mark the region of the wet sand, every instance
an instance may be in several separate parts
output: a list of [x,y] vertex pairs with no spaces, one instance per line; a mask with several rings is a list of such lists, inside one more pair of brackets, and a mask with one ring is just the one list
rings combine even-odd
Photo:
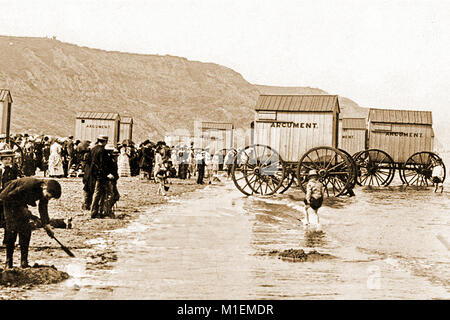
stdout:
[[[158,185],[151,181],[141,180],[137,177],[121,177],[118,182],[118,189],[121,197],[115,208],[115,219],[108,218],[104,219],[90,219],[90,212],[81,209],[83,195],[81,178],[69,178],[57,179],[61,184],[63,192],[59,200],[52,199],[49,204],[49,215],[51,219],[72,219],[72,229],[53,228],[56,238],[65,245],[75,254],[76,258],[69,257],[59,246],[56,241],[50,238],[42,228],[33,231],[29,251],[29,263],[31,267],[36,263],[40,265],[54,266],[59,270],[76,259],[84,259],[88,261],[88,267],[92,269],[101,268],[108,268],[110,263],[118,260],[115,251],[106,246],[103,251],[99,251],[97,245],[94,255],[90,249],[95,245],[95,240],[99,235],[107,231],[125,227],[131,221],[150,208],[166,203],[171,199],[180,195],[204,187],[204,185],[198,185],[194,179],[187,180],[171,179],[170,189],[165,197],[157,194]],[[34,284],[46,284],[45,279],[30,278],[30,283],[24,283],[22,276],[19,283],[5,282],[0,285],[0,299],[11,299],[20,298],[23,292],[32,288]],[[14,256],[14,269],[16,273],[20,262],[20,249],[17,241]],[[5,246],[1,245],[0,252],[1,257],[0,262],[3,267],[5,260]],[[37,207],[28,207],[34,215],[39,216]],[[47,272],[49,268],[42,268],[43,273],[54,274]],[[3,239],[4,229],[0,229],[0,235]],[[66,279],[62,273],[61,281]]]

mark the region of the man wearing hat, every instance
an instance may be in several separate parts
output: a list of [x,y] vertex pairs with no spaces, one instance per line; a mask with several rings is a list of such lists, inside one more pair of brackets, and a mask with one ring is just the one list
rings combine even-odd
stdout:
[[2,150],[0,153],[0,162],[1,160],[0,167],[0,191],[5,187],[8,182],[14,180],[18,178],[22,175],[19,169],[15,163],[14,165],[14,155],[15,155],[13,150]]
[[[22,174],[17,166],[14,162],[14,151],[6,149],[7,150],[1,150],[0,153],[0,193],[7,184],[7,183],[18,178],[22,176]],[[5,222],[4,215],[3,205],[0,204],[0,227],[4,227]],[[5,243],[5,241],[2,242]]]
[[16,239],[18,234],[21,253],[21,267],[24,268],[28,267],[28,252],[32,229],[29,221],[32,216],[27,205],[36,206],[36,201],[40,201],[38,207],[41,223],[49,236],[53,237],[53,232],[49,224],[48,207],[49,200],[53,198],[58,199],[61,195],[61,185],[55,180],[43,180],[30,177],[26,177],[10,181],[0,194],[0,199],[3,203],[4,208],[5,226],[6,260],[6,268],[13,268],[13,256]]
[[100,218],[99,213],[99,209],[101,205],[101,202],[105,195],[106,191],[106,183],[108,178],[107,167],[107,160],[108,156],[106,150],[105,152],[105,147],[108,141],[108,136],[104,135],[99,135],[97,139],[96,145],[92,148],[91,153],[90,178],[95,181],[94,186],[92,197],[91,212],[91,218]]
[[153,163],[155,158],[155,153],[153,149],[149,140],[145,140],[142,145],[142,147],[140,151],[139,159],[139,163],[140,173],[141,179],[148,178],[146,179],[151,179],[151,175],[153,167]]

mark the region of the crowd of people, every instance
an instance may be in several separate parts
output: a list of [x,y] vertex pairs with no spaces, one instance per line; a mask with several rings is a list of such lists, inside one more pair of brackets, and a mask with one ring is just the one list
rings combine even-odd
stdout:
[[0,152],[10,152],[10,157],[3,157],[3,174],[0,182],[4,185],[9,181],[22,177],[29,177],[37,175],[53,178],[82,177],[83,183],[84,201],[82,205],[82,210],[90,210],[92,218],[114,217],[113,207],[120,197],[116,182],[121,177],[138,176],[142,180],[149,180],[159,184],[158,193],[165,196],[170,184],[169,178],[189,179],[196,177],[197,184],[212,183],[218,180],[217,174],[221,170],[225,170],[230,178],[235,151],[215,150],[195,148],[193,142],[189,145],[168,146],[164,141],[153,142],[146,140],[137,145],[132,140],[125,140],[115,146],[109,141],[109,137],[101,135],[97,137],[96,141],[82,140],[74,140],[73,136],[63,137],[56,137],[41,135],[18,134],[10,137],[8,142],[5,137],[0,137]]
[[[6,228],[3,242],[6,246],[6,268],[12,268],[15,243],[18,235],[21,253],[20,267],[24,268],[28,267],[28,252],[32,228],[29,220],[37,221],[50,237],[54,236],[50,223],[47,206],[50,199],[59,199],[62,191],[60,183],[55,178],[81,177],[83,184],[83,202],[81,206],[83,210],[89,210],[91,218],[115,218],[113,208],[121,196],[116,184],[120,177],[137,176],[142,180],[149,180],[158,184],[157,192],[164,196],[169,189],[169,178],[190,179],[197,175],[197,184],[203,184],[206,177],[211,184],[217,179],[217,173],[225,164],[229,176],[231,171],[233,152],[209,152],[210,150],[195,149],[194,145],[168,146],[162,140],[156,143],[146,140],[137,146],[128,139],[115,146],[109,142],[109,136],[99,135],[95,142],[74,140],[72,136],[66,137],[36,136],[25,134],[19,134],[11,137],[0,136],[0,219],[0,227]],[[40,217],[34,216],[28,209],[28,205],[35,206],[37,201]],[[49,177],[51,179],[40,179],[39,176]]]

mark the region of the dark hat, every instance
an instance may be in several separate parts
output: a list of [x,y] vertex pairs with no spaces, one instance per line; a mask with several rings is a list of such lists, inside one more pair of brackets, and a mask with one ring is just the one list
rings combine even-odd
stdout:
[[46,182],[47,186],[47,190],[54,198],[59,199],[61,195],[61,186],[59,182],[55,180],[51,179]]

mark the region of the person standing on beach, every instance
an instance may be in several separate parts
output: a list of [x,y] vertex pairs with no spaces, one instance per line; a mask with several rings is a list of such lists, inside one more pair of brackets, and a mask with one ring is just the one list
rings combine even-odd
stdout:
[[109,217],[110,218],[115,218],[113,210],[114,205],[120,198],[120,194],[117,187],[117,180],[119,179],[118,160],[119,151],[111,145],[106,145],[105,148],[107,155],[105,159],[105,168],[107,176],[105,191],[104,201],[102,201],[102,206],[100,212],[101,218]]
[[154,153],[149,140],[145,140],[142,144],[142,147],[140,151],[139,166],[141,179],[151,179],[152,171],[153,167]]
[[202,151],[198,153],[196,159],[197,169],[198,171],[197,184],[204,184],[203,180],[204,176],[206,163],[205,160],[205,151]]
[[234,161],[235,155],[235,151],[233,150],[229,150],[226,155],[224,161],[225,166],[226,164],[227,179],[230,179],[231,177],[232,168]]
[[120,153],[117,159],[118,171],[118,173],[120,177],[127,177],[131,176],[130,160],[130,156],[131,152],[130,149],[127,144],[122,144],[119,148]]
[[91,218],[100,218],[99,213],[99,209],[103,203],[106,191],[106,183],[108,178],[107,169],[106,171],[107,154],[105,150],[105,146],[108,140],[108,136],[102,135],[98,136],[96,145],[92,148],[91,153],[90,176],[95,182],[91,207]]
[[53,143],[50,148],[50,154],[48,162],[48,168],[49,176],[52,177],[63,177],[64,173],[63,162],[63,158],[62,151],[63,153],[63,148],[62,144],[63,142],[62,138],[57,138]]
[[43,180],[30,177],[26,177],[10,181],[0,194],[0,199],[3,203],[4,208],[5,226],[6,260],[5,268],[13,268],[13,256],[17,235],[19,235],[19,241],[21,252],[21,268],[29,267],[28,262],[28,253],[32,227],[29,220],[33,217],[27,205],[36,206],[36,201],[40,201],[38,205],[41,223],[48,235],[53,238],[53,232],[49,224],[48,207],[48,203],[51,198],[59,199],[61,195],[61,186],[55,179]]
[[[0,157],[1,161],[0,166],[0,192],[6,187],[9,182],[23,176],[16,164],[14,164],[14,152],[11,150],[2,150],[0,153]],[[0,227],[4,227],[5,223],[3,206],[0,202]],[[6,238],[4,234],[3,244],[6,244]]]
[[443,163],[441,159],[438,159],[436,163],[436,166],[433,167],[432,174],[432,181],[435,186],[435,188],[434,192],[437,192],[440,187],[441,189],[441,194],[443,191],[443,182],[445,173],[444,172]]
[[[168,177],[168,160],[166,159],[167,160],[163,160],[161,164],[157,166],[158,170],[155,173],[155,181],[159,184],[158,187],[157,194],[160,195],[166,196],[166,192],[169,188],[165,185],[169,182],[167,181]],[[155,169],[156,171],[156,166]]]
[[318,179],[318,175],[317,171],[313,169],[309,171],[308,176],[309,179],[306,188],[307,189],[305,201],[305,224],[309,225],[312,220],[313,224],[319,227],[319,221],[318,210],[322,205],[323,201],[324,187],[322,183]]

